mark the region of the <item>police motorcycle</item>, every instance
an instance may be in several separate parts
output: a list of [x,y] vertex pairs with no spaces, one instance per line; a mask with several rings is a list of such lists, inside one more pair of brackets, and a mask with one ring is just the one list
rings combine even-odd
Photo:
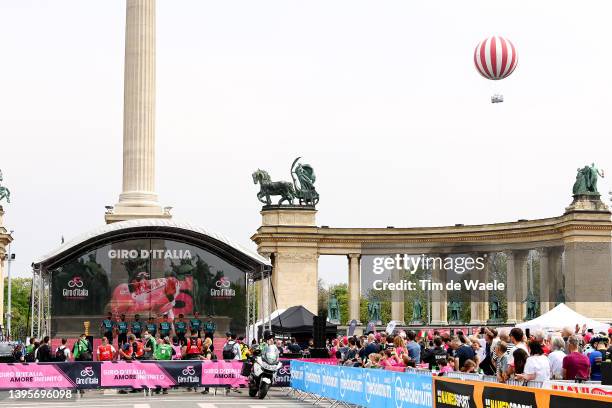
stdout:
[[278,349],[273,342],[274,337],[271,333],[267,333],[264,337],[267,343],[261,348],[254,349],[253,356],[249,358],[250,366],[250,373],[248,376],[249,396],[252,397],[258,396],[259,400],[265,398],[270,387],[274,382],[278,371],[282,366],[280,359],[280,354]]

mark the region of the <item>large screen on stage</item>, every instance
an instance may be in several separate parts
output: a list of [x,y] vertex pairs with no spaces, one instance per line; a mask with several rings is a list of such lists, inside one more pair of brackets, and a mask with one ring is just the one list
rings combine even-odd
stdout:
[[117,317],[124,313],[130,321],[136,313],[145,321],[151,316],[158,320],[165,314],[177,316],[181,313],[188,317],[197,311],[203,320],[210,319],[237,333],[245,332],[246,312],[246,276],[244,272],[207,250],[181,242],[163,239],[136,239],[116,242],[94,249],[66,262],[52,271],[52,334],[58,335],[83,331],[83,322],[90,321],[93,335],[97,335],[98,326],[109,310]]

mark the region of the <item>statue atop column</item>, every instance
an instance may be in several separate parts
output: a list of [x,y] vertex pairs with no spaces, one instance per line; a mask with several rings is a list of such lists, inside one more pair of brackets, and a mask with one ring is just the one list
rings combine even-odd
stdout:
[[382,324],[381,317],[381,305],[380,301],[376,300],[372,300],[368,302],[368,320],[369,322],[373,322],[377,325],[381,325]]
[[319,195],[315,188],[314,184],[316,180],[316,178],[313,167],[308,164],[304,164],[298,163],[300,156],[294,160],[291,169],[291,173],[293,180],[295,191],[300,204],[309,205],[316,205],[319,200]]
[[609,211],[608,206],[601,201],[599,192],[597,186],[598,177],[604,177],[604,172],[596,167],[594,163],[587,165],[582,168],[577,169],[576,179],[574,183],[572,191],[574,200],[566,209],[566,213],[577,211]]
[[272,205],[271,196],[280,196],[278,203],[279,207],[285,202],[290,206],[294,205],[294,200],[298,199],[299,205],[306,206],[315,206],[319,200],[319,195],[314,186],[316,178],[312,165],[298,163],[300,156],[293,161],[290,172],[293,182],[283,181],[273,181],[266,170],[259,169],[252,173],[253,182],[260,185],[260,190],[257,195],[258,200],[268,206]]
[[491,323],[498,323],[502,321],[501,316],[500,303],[496,295],[495,296],[494,294],[490,296],[489,303],[489,318],[488,322]]
[[333,324],[338,324],[340,323],[340,319],[339,306],[338,301],[334,294],[333,293],[330,297],[328,301],[328,321]]
[[[0,201],[1,201],[6,198],[6,202],[9,203],[10,203],[10,192],[8,188],[0,185]],[[3,177],[1,169],[0,172],[0,184],[3,180]]]
[[450,312],[450,319],[449,323],[452,324],[461,324],[463,323],[460,316],[461,314],[461,303],[458,301],[454,299],[449,304]]
[[409,323],[412,325],[422,325],[423,323],[422,319],[423,315],[422,305],[420,300],[417,296],[413,302],[413,306],[412,321]]
[[599,196],[599,193],[597,189],[597,182],[598,176],[603,178],[604,174],[603,170],[598,170],[593,162],[591,166],[587,165],[582,168],[577,169],[576,180],[573,187],[573,196],[582,195],[595,195]]

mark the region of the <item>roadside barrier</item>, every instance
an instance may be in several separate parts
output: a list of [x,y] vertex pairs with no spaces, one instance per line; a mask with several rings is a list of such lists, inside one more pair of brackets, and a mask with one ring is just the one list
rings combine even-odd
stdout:
[[476,374],[455,373],[459,378],[450,378],[446,376],[432,376],[431,372],[411,369],[403,373],[399,371],[323,365],[294,360],[290,362],[291,374],[291,386],[294,396],[304,401],[312,400],[315,405],[325,400],[331,401],[334,406],[340,404],[351,404],[367,407],[414,408],[566,408],[612,408],[612,397],[604,395],[609,387],[598,384],[581,384],[557,382],[541,382],[537,388],[518,385],[511,385],[482,381],[483,377]]
[[[0,389],[62,389],[66,388],[77,389],[108,388],[166,388],[178,386],[191,387],[201,386],[212,387],[238,387],[247,384],[247,378],[240,375],[242,361],[224,361],[174,360],[172,361],[152,361],[84,362],[24,363],[14,363],[0,364]],[[285,381],[290,375],[286,373]]]

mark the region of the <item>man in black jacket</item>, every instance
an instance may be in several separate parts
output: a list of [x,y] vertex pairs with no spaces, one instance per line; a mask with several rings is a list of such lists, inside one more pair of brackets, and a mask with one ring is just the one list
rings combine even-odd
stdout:
[[433,341],[434,347],[426,350],[422,358],[424,362],[429,364],[429,369],[431,369],[435,366],[440,366],[439,362],[442,360],[446,360],[448,355],[447,352],[443,346],[443,341],[441,337],[435,337]]
[[51,348],[49,344],[50,339],[49,336],[45,336],[42,343],[41,344],[37,350],[36,358],[37,362],[49,362],[53,361],[52,355],[51,352]]

